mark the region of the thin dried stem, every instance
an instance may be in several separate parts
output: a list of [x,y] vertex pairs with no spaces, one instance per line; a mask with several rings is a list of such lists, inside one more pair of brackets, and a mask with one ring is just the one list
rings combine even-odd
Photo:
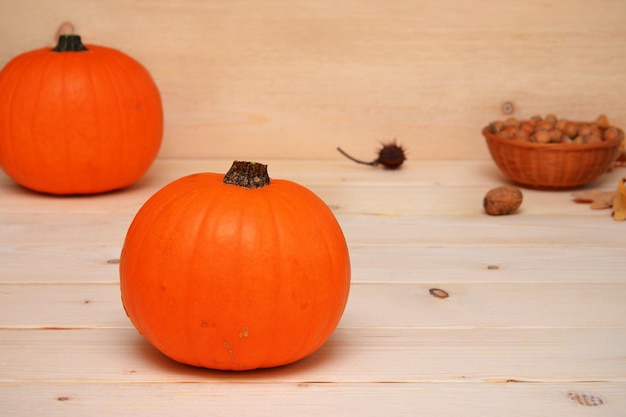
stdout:
[[377,160],[369,162],[367,161],[363,161],[355,158],[348,154],[339,147],[337,147],[337,150],[346,157],[351,160],[358,163],[371,166],[376,166],[378,162]]

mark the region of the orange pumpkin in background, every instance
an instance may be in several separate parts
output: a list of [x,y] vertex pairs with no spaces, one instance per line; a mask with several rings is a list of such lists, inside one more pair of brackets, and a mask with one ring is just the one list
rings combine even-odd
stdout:
[[191,365],[222,370],[246,370],[286,365],[310,355],[323,345],[338,325],[347,302],[350,284],[350,265],[348,249],[342,230],[328,206],[310,190],[290,181],[269,179],[266,165],[236,161],[226,176],[210,173],[189,175],[167,185],[151,197],[138,211],[127,233],[120,259],[120,276],[122,303],[135,328],[155,347],[174,360]]
[[83,45],[79,35],[60,35],[56,48],[42,48],[19,55],[11,60],[0,72],[0,165],[11,178],[26,188],[50,194],[93,194],[123,188],[137,181],[148,169],[156,157],[161,143],[163,128],[163,113],[160,95],[157,87],[147,70],[136,60],[115,49],[93,45]]

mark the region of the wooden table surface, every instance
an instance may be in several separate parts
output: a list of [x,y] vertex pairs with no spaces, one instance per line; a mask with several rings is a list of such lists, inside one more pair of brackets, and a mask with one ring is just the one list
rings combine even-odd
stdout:
[[[145,177],[130,189],[99,196],[58,198],[27,192],[0,173],[0,415],[5,416],[330,416],[625,416],[626,404],[626,222],[615,222],[608,211],[573,203],[570,191],[553,192],[524,189],[524,203],[516,215],[492,217],[482,212],[482,198],[488,189],[506,183],[491,161],[408,161],[403,169],[394,172],[356,165],[339,158],[331,160],[267,160],[271,177],[293,180],[313,190],[333,209],[343,229],[350,248],[353,272],[350,298],[343,319],[333,336],[317,353],[291,366],[236,374],[193,368],[168,360],[140,337],[128,320],[121,306],[117,262],[128,225],[141,204],[161,186],[186,174],[203,171],[226,172],[231,160],[158,160]],[[592,187],[613,191],[626,170],[617,167]],[[429,293],[434,287],[450,293],[448,298],[435,298]]]

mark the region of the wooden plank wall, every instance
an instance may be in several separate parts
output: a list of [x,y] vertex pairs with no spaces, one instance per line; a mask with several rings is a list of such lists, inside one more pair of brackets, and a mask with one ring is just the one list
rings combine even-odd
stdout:
[[160,158],[341,158],[334,148],[339,145],[358,156],[373,159],[379,142],[396,138],[408,148],[410,159],[478,159],[489,158],[479,129],[490,120],[503,118],[502,103],[513,103],[515,117],[550,113],[586,121],[604,112],[618,126],[626,126],[626,1],[622,0],[512,0],[439,1],[397,0],[166,0],[22,0],[18,1],[0,0],[0,66],[20,52],[52,44],[60,24],[71,21],[85,42],[115,47],[135,57],[149,69],[163,93],[166,129]]

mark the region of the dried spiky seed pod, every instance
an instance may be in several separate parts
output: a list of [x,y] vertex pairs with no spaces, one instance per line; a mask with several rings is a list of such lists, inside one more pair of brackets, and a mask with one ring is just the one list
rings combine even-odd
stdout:
[[382,165],[388,169],[396,169],[400,167],[406,159],[405,151],[403,147],[397,144],[395,140],[389,143],[385,144],[380,148],[378,157],[376,163]]
[[376,160],[370,162],[357,159],[351,156],[338,147],[337,150],[349,159],[358,163],[373,166],[381,165],[387,169],[398,169],[406,159],[405,149],[395,141],[384,143],[378,152],[378,156]]

